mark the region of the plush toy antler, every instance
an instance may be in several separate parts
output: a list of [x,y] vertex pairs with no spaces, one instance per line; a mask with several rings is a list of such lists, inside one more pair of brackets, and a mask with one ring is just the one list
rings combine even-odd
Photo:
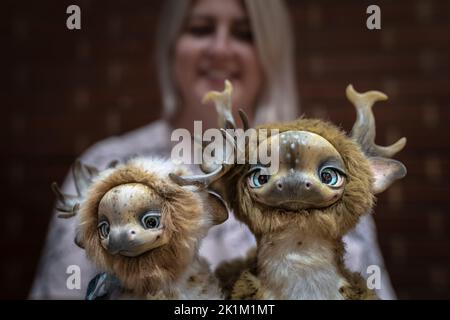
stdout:
[[[121,295],[140,298],[163,299],[218,299],[222,297],[217,280],[210,274],[208,265],[198,254],[199,243],[206,235],[209,228],[226,220],[228,216],[228,210],[222,199],[212,192],[188,187],[181,187],[169,180],[169,174],[184,175],[191,173],[184,167],[176,166],[166,160],[147,158],[135,158],[121,165],[99,172],[78,162],[74,170],[77,174],[77,196],[64,195],[56,188],[57,195],[63,204],[62,209],[72,211],[71,215],[77,214],[79,219],[77,240],[85,250],[89,258],[101,269],[117,279],[122,287]],[[103,277],[105,283],[110,279]]]
[[[397,168],[392,170],[386,170],[395,176],[386,177],[376,176],[376,183],[374,186],[374,193],[379,193],[383,191],[387,188],[386,179],[395,180],[403,178],[406,174],[406,168],[399,162],[391,158],[405,147],[407,140],[404,136],[391,146],[380,146],[375,143],[376,129],[375,120],[372,109],[375,102],[380,101],[387,100],[387,96],[381,92],[377,91],[370,91],[363,94],[356,92],[351,84],[346,89],[347,97],[355,107],[357,112],[357,118],[351,133],[351,137],[355,139],[361,147],[364,152],[371,160],[374,165],[383,165]],[[385,158],[382,160],[377,157]],[[376,170],[374,174],[379,173]]]
[[79,208],[79,204],[85,196],[87,190],[93,179],[97,176],[99,172],[95,167],[84,165],[81,161],[77,160],[72,168],[72,173],[75,184],[77,194],[76,196],[72,195],[64,194],[62,192],[59,188],[56,182],[53,182],[51,186],[52,189],[57,198],[58,202],[56,206],[56,209],[64,213],[57,214],[59,218],[69,218],[74,217],[77,213]]
[[[390,147],[379,147],[374,144],[375,124],[371,109],[374,102],[386,97],[381,93],[374,91],[359,95],[350,85],[346,92],[358,111],[358,118],[353,130],[353,137],[346,136],[339,128],[325,121],[309,119],[300,119],[287,123],[276,123],[262,126],[257,129],[276,129],[280,132],[258,142],[257,148],[266,147],[276,144],[279,155],[279,171],[269,175],[262,164],[236,164],[217,174],[173,179],[180,184],[201,184],[205,186],[219,188],[239,219],[248,225],[257,238],[257,248],[253,266],[241,273],[232,290],[231,298],[242,299],[358,299],[375,297],[359,274],[349,272],[344,266],[343,259],[345,252],[342,237],[357,224],[361,216],[369,212],[374,203],[374,194],[383,191],[393,182],[406,174],[406,168],[399,162],[388,158],[404,147],[405,138]],[[223,113],[231,114],[230,107],[224,108],[222,101],[229,101],[231,90],[227,89],[221,94],[214,93],[216,104]],[[233,274],[220,270],[220,274]],[[239,265],[249,266],[248,262]],[[236,123],[228,119],[228,123]]]
[[406,144],[406,138],[404,137],[400,139],[395,143],[389,146],[379,146],[375,144],[376,129],[374,116],[372,110],[372,108],[375,102],[387,100],[388,98],[384,93],[377,91],[370,91],[363,94],[356,92],[352,85],[348,85],[346,89],[346,95],[349,100],[354,105],[357,112],[357,119],[352,129],[351,136],[358,142],[365,153],[369,156],[380,156],[390,158],[403,149]]

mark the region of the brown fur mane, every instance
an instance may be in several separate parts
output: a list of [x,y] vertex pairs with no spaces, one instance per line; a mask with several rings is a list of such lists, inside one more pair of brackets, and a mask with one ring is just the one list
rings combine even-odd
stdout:
[[[110,174],[100,176],[93,184],[87,194],[86,200],[82,203],[79,214],[80,218],[80,230],[84,247],[89,258],[101,269],[118,277],[125,289],[142,296],[148,293],[153,293],[178,280],[181,275],[192,261],[197,248],[199,239],[206,234],[202,214],[203,210],[200,198],[196,193],[188,191],[166,179],[135,164],[130,163],[114,169]],[[143,184],[147,186],[163,199],[162,214],[165,228],[169,235],[169,243],[149,251],[137,257],[130,257],[109,254],[101,245],[97,229],[98,221],[98,206],[103,196],[112,188],[121,184],[134,182]]]

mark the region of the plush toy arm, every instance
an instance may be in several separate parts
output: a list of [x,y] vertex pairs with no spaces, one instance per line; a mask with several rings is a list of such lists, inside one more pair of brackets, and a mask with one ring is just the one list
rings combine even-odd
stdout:
[[90,281],[88,287],[85,299],[88,300],[102,300],[109,299],[113,293],[117,290],[122,290],[120,282],[117,278],[108,274],[104,272],[97,275]]
[[226,298],[230,298],[232,293],[233,288],[235,284],[241,276],[244,271],[248,270],[251,272],[255,272],[256,266],[256,248],[250,249],[245,258],[239,258],[224,262],[219,265],[215,270],[215,274],[219,281],[223,292]]

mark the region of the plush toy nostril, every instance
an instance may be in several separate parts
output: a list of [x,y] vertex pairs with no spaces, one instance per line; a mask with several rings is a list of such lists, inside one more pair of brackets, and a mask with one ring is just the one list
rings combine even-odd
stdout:
[[281,191],[283,188],[283,184],[281,182],[277,182],[276,184],[277,188]]

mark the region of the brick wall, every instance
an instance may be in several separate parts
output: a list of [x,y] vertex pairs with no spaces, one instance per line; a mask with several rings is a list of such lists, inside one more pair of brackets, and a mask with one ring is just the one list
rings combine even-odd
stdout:
[[[2,46],[2,72],[0,93],[3,119],[0,138],[6,151],[1,159],[3,183],[1,187],[4,208],[0,216],[0,250],[8,258],[2,258],[0,264],[0,298],[24,298],[28,292],[44,240],[54,198],[48,185],[53,181],[61,182],[76,156],[93,143],[114,134],[120,134],[148,123],[159,117],[161,109],[152,52],[154,32],[161,1],[136,0],[130,1],[6,1],[0,12],[0,31],[6,45]],[[317,116],[328,119],[350,130],[355,115],[344,95],[345,86],[351,82],[360,91],[379,89],[387,93],[390,99],[375,108],[379,144],[388,144],[405,135],[408,139],[407,149],[398,156],[408,167],[408,177],[379,197],[375,217],[378,227],[379,240],[393,284],[400,298],[450,298],[450,253],[448,203],[450,168],[450,135],[445,131],[449,117],[450,59],[450,2],[442,0],[352,1],[348,0],[289,1],[294,21],[297,49],[297,72],[302,111],[308,116]],[[69,4],[78,4],[82,9],[82,31],[70,31],[65,28],[66,9]],[[381,7],[382,30],[369,31],[365,26],[367,6],[375,3]]]

